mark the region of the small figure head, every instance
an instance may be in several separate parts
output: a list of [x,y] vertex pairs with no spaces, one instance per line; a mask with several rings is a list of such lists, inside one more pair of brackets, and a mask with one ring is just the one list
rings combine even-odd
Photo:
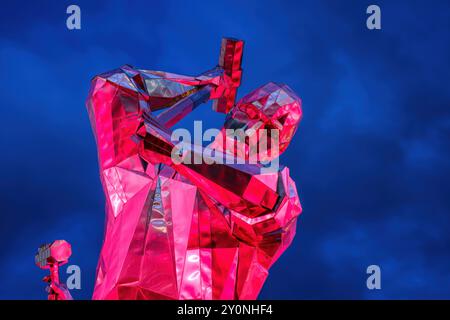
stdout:
[[63,240],[57,240],[49,244],[42,245],[38,248],[38,252],[35,256],[35,261],[36,265],[42,269],[49,269],[51,264],[52,265],[56,264],[60,266],[68,262],[69,258],[71,255],[71,245],[67,241]]

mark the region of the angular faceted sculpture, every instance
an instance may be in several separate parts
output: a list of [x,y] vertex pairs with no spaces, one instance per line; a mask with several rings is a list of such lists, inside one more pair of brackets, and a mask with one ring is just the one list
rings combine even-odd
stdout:
[[[230,54],[242,55],[242,40],[224,39],[222,52],[228,62],[195,78],[156,71],[141,70],[126,66],[97,76],[93,79],[87,102],[87,106],[97,145],[101,180],[106,198],[106,220],[104,241],[99,260],[93,299],[256,299],[271,266],[291,243],[295,234],[297,217],[302,212],[295,185],[286,168],[264,173],[262,164],[175,163],[171,157],[174,144],[171,140],[171,127],[191,111],[208,100],[218,100],[213,109],[228,113],[224,131],[233,122],[235,126],[244,128],[253,125],[256,120],[260,121],[258,128],[278,128],[280,132],[280,153],[285,150],[295,132],[301,117],[301,100],[286,86],[271,83],[252,92],[235,105],[234,100],[240,80],[240,57],[234,58]],[[211,143],[210,148],[237,160],[241,155],[223,148],[221,144]],[[155,110],[166,109],[157,115]],[[226,71],[225,65],[233,65]]]

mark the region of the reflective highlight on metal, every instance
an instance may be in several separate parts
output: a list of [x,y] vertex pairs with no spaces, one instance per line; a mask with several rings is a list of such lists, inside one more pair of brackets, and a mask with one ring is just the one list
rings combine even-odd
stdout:
[[[106,217],[104,241],[98,264],[93,299],[256,299],[268,275],[268,270],[292,242],[296,229],[297,218],[302,211],[294,181],[290,178],[288,167],[270,173],[261,173],[262,164],[175,164],[170,157],[174,145],[171,140],[171,127],[204,102],[214,100],[213,110],[228,113],[223,130],[232,126],[251,127],[259,121],[258,129],[276,128],[280,130],[280,153],[286,149],[296,130],[302,114],[301,101],[287,86],[270,83],[255,90],[235,104],[235,99],[241,76],[242,40],[223,39],[221,57],[217,67],[196,77],[192,77],[157,71],[140,70],[127,65],[113,71],[96,76],[93,80],[87,101],[87,108],[97,144],[101,180],[106,198]],[[228,152],[228,156],[236,158],[240,155],[211,144],[217,152]],[[201,152],[201,147],[182,154]],[[161,109],[165,109],[162,113],[154,114]]]

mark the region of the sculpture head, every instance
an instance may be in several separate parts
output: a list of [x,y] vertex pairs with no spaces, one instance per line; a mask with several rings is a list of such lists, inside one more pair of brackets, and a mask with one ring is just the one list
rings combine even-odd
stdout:
[[[237,141],[244,144],[250,155],[255,154],[258,150],[255,145],[250,145],[256,141],[259,148],[263,139],[267,140],[267,154],[263,155],[260,150],[259,159],[263,161],[271,160],[286,150],[296,131],[302,116],[301,99],[286,85],[273,83],[271,82],[255,90],[241,99],[239,101],[228,114],[223,129],[244,130],[248,138],[244,141]],[[278,144],[278,153],[274,146],[274,142]],[[277,143],[275,134],[279,137]]]

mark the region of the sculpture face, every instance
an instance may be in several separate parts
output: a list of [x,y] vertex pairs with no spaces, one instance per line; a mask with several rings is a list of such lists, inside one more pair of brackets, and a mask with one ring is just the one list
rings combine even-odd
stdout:
[[[258,152],[257,146],[261,145],[261,139],[267,140],[267,154],[264,155],[260,154],[260,160],[266,161],[275,158],[286,150],[296,131],[302,116],[301,101],[299,97],[286,85],[281,85],[273,83],[268,83],[242,98],[231,111],[228,115],[225,122],[224,129],[241,129],[248,132],[249,129],[253,129],[253,134],[248,134],[248,138],[244,143],[248,144],[253,143],[253,146],[246,146],[251,154],[246,157],[251,156]],[[278,150],[272,150],[273,139],[275,139],[271,133],[273,128],[276,130],[278,137],[278,142],[275,142]],[[254,134],[254,140],[251,139]]]
[[[169,155],[174,145],[170,140],[170,127],[190,111],[209,99],[218,99],[223,102],[215,104],[216,110],[225,110],[233,99],[225,94],[235,95],[238,81],[230,81],[230,75],[240,74],[240,65],[232,64],[232,72],[223,72],[221,66],[196,78],[134,69],[126,66],[94,78],[87,102],[91,123],[97,142],[101,178],[106,198],[106,228],[104,241],[99,260],[93,299],[255,299],[267,276],[269,268],[289,245],[295,235],[296,219],[301,210],[295,184],[289,176],[289,171],[286,167],[278,172],[261,174],[259,165],[200,164],[196,165],[173,164]],[[262,106],[259,117],[267,121],[267,125],[282,124],[282,141],[287,147],[300,118],[300,101],[287,87],[270,84],[246,97],[230,112],[227,119],[238,119],[243,126],[252,125],[251,106]],[[273,102],[264,104],[260,101],[271,90],[278,96],[272,95]],[[233,51],[240,46],[231,45],[226,40],[224,52]],[[151,110],[170,106],[167,110],[157,116]],[[240,119],[237,111],[242,109],[246,112]]]

